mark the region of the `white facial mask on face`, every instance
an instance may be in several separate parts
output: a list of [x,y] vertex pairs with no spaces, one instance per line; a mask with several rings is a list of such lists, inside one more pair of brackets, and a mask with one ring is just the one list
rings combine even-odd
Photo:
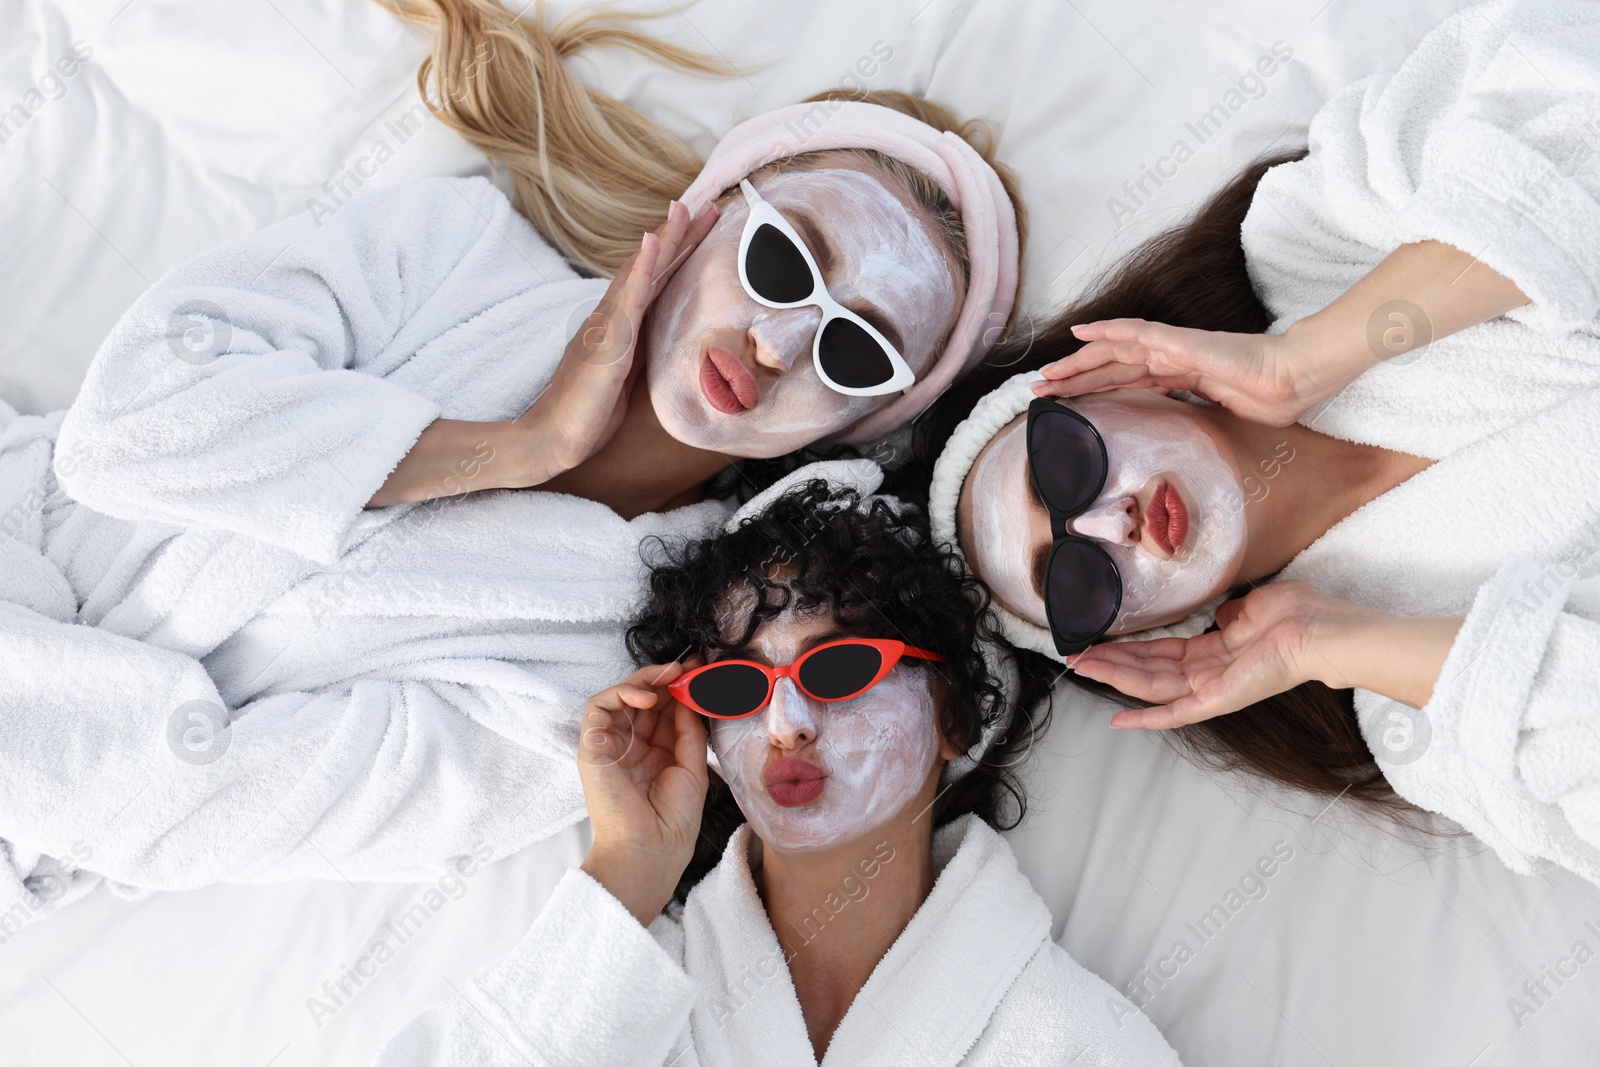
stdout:
[[973,531],[977,552],[972,557],[995,599],[1004,607],[1042,627],[1046,626],[1044,604],[1032,584],[1032,558],[1035,546],[1030,531],[1031,516],[1028,501],[1025,420],[1003,430],[976,460],[968,481],[972,487]]
[[[739,281],[737,255],[748,209],[742,196],[725,199],[718,222],[661,292],[646,318],[641,345],[652,403],[664,428],[683,443],[736,456],[760,458],[781,455],[846,428],[898,396],[850,397],[828,388],[816,374],[811,350],[822,315],[817,307],[771,309],[749,297]],[[903,335],[903,358],[918,373],[928,364],[955,313],[957,292],[945,257],[926,227],[880,179],[861,171],[842,167],[780,173],[756,182],[762,196],[793,222],[797,212],[812,216],[834,246],[836,259],[827,278],[830,296],[851,307],[859,300],[875,304]],[[713,345],[740,362],[763,384],[756,407],[729,415],[712,406],[702,389],[704,362]]]
[[1139,546],[1100,540],[1117,564],[1123,581],[1123,602],[1110,634],[1132,632],[1184,617],[1222,593],[1235,572],[1245,544],[1244,495],[1232,466],[1223,457],[1210,435],[1195,421],[1181,414],[1129,404],[1109,396],[1078,397],[1073,406],[1094,424],[1106,442],[1109,466],[1105,487],[1088,510],[1120,506],[1160,474],[1176,484],[1189,508],[1189,534],[1172,559],[1163,559]]
[[[804,696],[789,678],[779,679],[770,703],[755,715],[736,720],[712,720],[710,739],[723,777],[755,833],[766,845],[783,852],[816,851],[858,838],[893,818],[922,788],[938,756],[940,744],[937,710],[926,671],[902,662],[876,686],[852,700],[825,704]],[[809,746],[802,734],[809,735],[815,746],[805,757],[817,760],[827,776],[823,794],[810,804],[788,808],[774,802],[761,776],[770,759],[794,756]],[[751,645],[774,663],[791,663],[802,650],[802,639],[814,629],[787,613],[762,625]]]
[[[1181,619],[1222,593],[1235,573],[1245,545],[1244,497],[1235,473],[1207,432],[1182,412],[1129,403],[1110,396],[1077,397],[1071,405],[1093,423],[1108,447],[1108,472],[1105,486],[1083,515],[1069,522],[1069,531],[1097,541],[1117,563],[1123,586],[1123,600],[1110,634],[1128,633]],[[1025,421],[1005,430],[981,457],[968,482],[972,496],[974,544],[968,553],[977,571],[1007,609],[1038,626],[1047,627],[1044,600],[1033,588],[1031,569],[1034,550],[1050,535],[1027,490]],[[1143,546],[1128,543],[1133,527],[1129,503],[1159,475],[1176,485],[1189,507],[1189,534],[1172,559],[1164,559]],[[982,462],[995,456],[992,469]]]

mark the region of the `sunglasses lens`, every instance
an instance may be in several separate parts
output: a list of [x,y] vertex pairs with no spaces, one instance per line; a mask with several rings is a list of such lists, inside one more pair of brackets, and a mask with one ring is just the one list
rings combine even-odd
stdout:
[[728,717],[746,715],[758,709],[767,697],[769,679],[761,670],[748,664],[730,663],[714,666],[695,676],[689,683],[688,692],[691,699],[703,709],[715,715]]
[[803,300],[811,296],[813,289],[813,276],[802,253],[784,233],[769,223],[757,227],[748,245],[745,263],[745,273],[749,284],[757,295],[774,303],[787,304]]
[[1058,643],[1066,645],[1085,645],[1100,636],[1114,620],[1121,601],[1120,578],[1113,563],[1104,550],[1090,542],[1077,540],[1064,540],[1056,547],[1049,559],[1045,585],[1047,614],[1053,634]]
[[1078,513],[1091,504],[1103,485],[1107,470],[1103,448],[1089,425],[1064,411],[1040,413],[1033,421],[1028,444],[1030,468],[1042,500],[1051,510],[1067,513]]
[[875,646],[863,644],[842,644],[819,650],[806,658],[799,668],[798,679],[802,688],[816,698],[827,700],[842,699],[857,695],[869,687],[881,668],[884,656]]
[[834,318],[825,325],[818,348],[819,358],[823,369],[832,381],[846,388],[864,389],[883,385],[894,377],[894,368],[881,344],[857,324],[845,318]]

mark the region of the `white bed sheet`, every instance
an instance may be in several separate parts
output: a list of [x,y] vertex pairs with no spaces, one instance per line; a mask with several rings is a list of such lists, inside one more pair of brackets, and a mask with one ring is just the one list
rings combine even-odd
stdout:
[[[1600,890],[1556,871],[1532,879],[1509,874],[1469,838],[1416,844],[1349,817],[1346,807],[1278,796],[1190,767],[1153,736],[1109,731],[1106,710],[1068,691],[1049,740],[1030,767],[1034,810],[1011,840],[1054,913],[1061,943],[1113,984],[1144,981],[1149,1012],[1189,1064],[1570,1064],[1600,1062],[1600,962],[1574,962],[1576,943],[1600,952]],[[0,0],[0,112],[24,105],[0,147],[0,397],[29,412],[67,405],[97,344],[124,308],[159,274],[197,252],[303,209],[322,183],[384,139],[398,152],[370,181],[395,184],[431,174],[484,172],[483,159],[433,121],[401,146],[386,123],[412,105],[420,43],[382,7],[353,0]],[[1350,79],[1393,66],[1454,3],[1449,0],[1227,0],[1204,7],[1151,0],[881,0],[772,4],[722,0],[630,6],[668,11],[652,32],[743,64],[746,76],[702,82],[614,53],[583,61],[582,74],[706,147],[737,119],[842,82],[875,45],[893,51],[865,83],[922,92],[1002,127],[1002,156],[1020,172],[1032,215],[1024,304],[1038,313],[1062,301],[1136,240],[1173,221],[1252,156],[1299,142],[1317,104]],[[273,887],[221,887],[128,903],[103,890],[17,932],[0,925],[0,1064],[363,1064],[396,1026],[507,949],[584,846],[582,826],[476,874],[431,912],[426,887],[312,882]],[[1188,126],[1278,41],[1294,55],[1203,144]],[[1127,190],[1182,138],[1197,152],[1146,199]],[[42,76],[78,40],[94,51],[59,87]],[[358,985],[343,975],[382,938],[395,954]],[[385,925],[421,903],[427,918],[403,944]],[[1228,915],[1213,934],[1193,928],[1215,904]],[[1271,878],[1240,884],[1277,847]]]

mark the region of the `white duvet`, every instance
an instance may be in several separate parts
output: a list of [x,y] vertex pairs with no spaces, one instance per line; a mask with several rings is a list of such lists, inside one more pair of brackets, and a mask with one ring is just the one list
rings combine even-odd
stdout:
[[[1064,689],[1046,747],[1029,766],[1030,817],[1008,840],[1054,915],[1053,933],[1075,958],[1140,1003],[1188,1064],[1579,1064],[1600,1047],[1600,891],[1560,872],[1514,876],[1471,838],[1413,842],[1352,819],[1343,806],[1283,797],[1192,768],[1156,738],[1107,730],[1108,710]],[[328,0],[6,0],[0,37],[0,109],[28,111],[0,140],[0,396],[27,412],[65,407],[108,328],[157,276],[193,255],[295,213],[384,142],[393,154],[365,183],[398,184],[437,174],[483,173],[482,160],[430,120],[402,141],[395,121],[414,106],[419,43],[377,4]],[[1351,80],[1396,65],[1453,4],[1447,0],[1222,0],[1212,5],[1116,0],[897,0],[774,5],[717,0],[663,7],[653,30],[747,65],[747,77],[703,83],[615,53],[578,61],[580,71],[706,147],[738,118],[856,78],[861,57],[891,52],[866,84],[919,91],[1002,124],[1001,155],[1019,170],[1033,214],[1024,299],[1035,310],[1058,303],[1138,238],[1171,222],[1255,154],[1300,143],[1316,107]],[[0,1059],[21,1064],[343,1064],[367,1062],[391,1032],[510,950],[584,846],[581,826],[449,883],[397,886],[315,880],[274,887],[221,886],[127,902],[100,889],[42,924],[0,917]],[[91,51],[70,77],[44,78],[78,40]],[[1275,50],[1293,54],[1264,77],[1255,64]]]

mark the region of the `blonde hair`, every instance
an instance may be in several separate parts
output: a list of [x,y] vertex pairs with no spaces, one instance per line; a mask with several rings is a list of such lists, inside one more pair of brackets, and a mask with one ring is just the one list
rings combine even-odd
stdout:
[[[430,33],[432,50],[418,70],[418,89],[431,112],[508,172],[518,208],[563,255],[582,268],[611,277],[637,248],[641,235],[664,222],[669,202],[684,193],[704,164],[686,144],[630,106],[584,85],[562,61],[592,45],[618,45],[681,70],[719,76],[735,73],[728,65],[617,24],[644,16],[598,11],[576,14],[552,26],[545,21],[542,0],[536,0],[531,18],[511,13],[497,0],[385,0],[400,16]],[[993,159],[993,139],[982,121],[961,122],[942,105],[898,91],[855,92],[839,89],[812,96],[809,101],[860,100],[888,107],[965,138],[996,170],[1016,210],[1020,237],[1026,229],[1014,177]],[[909,165],[873,150],[849,149],[904,186],[948,244],[965,277],[968,256],[959,214],[935,182]],[[809,165],[818,151],[780,162]]]

